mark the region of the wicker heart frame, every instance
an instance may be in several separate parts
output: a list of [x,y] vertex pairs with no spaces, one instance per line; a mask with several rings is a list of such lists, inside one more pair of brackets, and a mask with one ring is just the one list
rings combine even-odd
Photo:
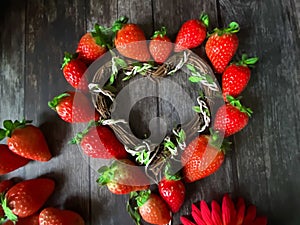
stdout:
[[[212,70],[205,60],[190,51],[186,51],[174,54],[162,65],[152,67],[144,71],[142,75],[158,82],[165,77],[175,73],[180,70],[187,69],[186,72],[191,74],[190,78],[193,77],[198,82],[200,82],[202,90],[205,95],[204,98],[198,98],[197,101],[200,105],[200,109],[188,123],[184,124],[180,124],[179,128],[174,129],[174,134],[172,134],[167,138],[174,140],[173,135],[180,130],[184,130],[186,140],[190,140],[200,133],[205,132],[209,126],[214,110],[224,103],[220,94],[221,90]],[[89,86],[94,106],[104,120],[110,120],[113,101],[117,94],[110,91],[102,87],[106,84],[113,71],[113,59],[103,64],[94,71],[92,82]],[[128,124],[124,123],[107,123],[115,133],[118,138],[124,145],[126,149],[131,151],[131,155],[135,151],[140,151],[141,147],[141,140],[130,132]],[[143,146],[147,147],[151,152],[155,152],[155,157],[151,157],[151,162],[146,167],[147,171],[151,166],[152,175],[146,174],[149,176],[156,182],[160,179],[162,167],[167,157],[172,157],[172,154],[162,154],[164,147],[162,143],[159,145],[153,145],[151,142]],[[129,71],[133,69],[134,60],[124,59],[128,67],[121,69]],[[181,149],[185,147],[185,143],[182,143]],[[202,110],[207,108],[206,113]],[[195,82],[195,80],[190,79],[190,81]],[[180,143],[175,144],[180,145]]]

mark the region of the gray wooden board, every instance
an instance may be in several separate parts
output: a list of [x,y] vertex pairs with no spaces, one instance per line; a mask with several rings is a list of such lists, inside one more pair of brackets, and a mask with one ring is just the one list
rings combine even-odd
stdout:
[[[252,77],[248,87],[243,94],[243,103],[253,108],[254,114],[246,129],[234,136],[234,151],[228,155],[221,169],[213,175],[200,181],[187,185],[187,198],[180,212],[173,217],[173,224],[180,224],[179,216],[189,214],[191,209],[191,204],[204,199],[208,201],[215,199],[219,200],[225,192],[232,193],[234,197],[243,196],[249,201],[257,205],[259,213],[267,214],[270,219],[269,224],[288,224],[295,225],[300,223],[297,215],[299,207],[299,143],[300,127],[299,58],[299,4],[297,0],[281,1],[243,1],[239,0],[229,1],[224,0],[196,1],[162,1],[154,0],[98,1],[94,0],[80,1],[15,1],[1,1],[1,22],[0,91],[2,99],[0,110],[0,121],[25,117],[34,120],[34,124],[40,126],[46,137],[54,157],[51,161],[46,163],[30,162],[27,166],[5,176],[1,176],[1,180],[13,177],[27,179],[44,175],[56,179],[57,187],[55,193],[46,204],[74,210],[81,214],[89,225],[112,224],[133,224],[125,209],[125,204],[128,196],[115,196],[105,188],[99,188],[95,182],[97,175],[96,169],[108,161],[90,160],[82,154],[79,146],[72,146],[67,143],[84,125],[72,126],[60,120],[56,114],[48,108],[47,101],[59,93],[72,89],[63,78],[60,66],[64,51],[74,52],[78,41],[86,30],[91,30],[95,22],[108,26],[118,17],[125,15],[129,17],[129,21],[140,25],[148,38],[164,24],[173,42],[177,32],[183,22],[191,18],[197,18],[202,11],[206,11],[211,16],[211,28],[220,25],[226,25],[233,20],[239,22],[242,28],[239,34],[240,44],[238,55],[245,52],[252,56],[257,55],[261,60],[252,72]],[[156,98],[149,98],[139,102],[133,107],[131,127],[137,134],[147,131],[151,119],[161,116],[167,119],[170,129],[179,113],[169,113],[176,111],[171,102],[162,101]],[[152,85],[145,85],[131,91],[128,97],[128,104],[134,103],[135,97],[140,91],[155,92]],[[170,78],[183,86],[187,85],[186,78],[177,76]],[[189,106],[184,102],[180,102],[183,111]],[[201,56],[204,52],[202,47],[195,50]],[[188,94],[195,95],[194,90],[187,87]],[[165,89],[163,94],[174,93]]]

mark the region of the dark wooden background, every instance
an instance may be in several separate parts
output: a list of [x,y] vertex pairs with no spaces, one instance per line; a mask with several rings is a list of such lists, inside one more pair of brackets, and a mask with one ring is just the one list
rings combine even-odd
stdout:
[[73,135],[72,127],[59,119],[57,115],[47,107],[47,101],[56,95],[71,88],[66,82],[60,70],[60,65],[64,51],[75,51],[78,39],[97,22],[107,26],[122,15],[128,16],[131,22],[140,24],[148,37],[163,25],[167,27],[171,38],[174,39],[181,24],[188,19],[197,18],[203,10],[210,14],[212,27],[226,25],[231,21],[237,21],[242,28],[239,34],[240,44],[238,54],[248,53],[252,56],[258,56],[260,60],[252,75],[248,88],[243,94],[245,104],[252,107],[254,115],[246,129],[233,137],[234,149],[218,172],[207,178],[187,186],[188,194],[182,210],[174,216],[173,224],[180,224],[178,216],[190,213],[192,203],[204,199],[208,201],[221,198],[223,194],[228,192],[235,196],[243,196],[248,201],[257,205],[259,213],[268,215],[270,225],[300,225],[300,193],[300,181],[299,177],[300,167],[300,100],[299,11],[299,1],[287,0],[186,0],[182,1],[178,0],[114,0],[110,1],[100,0],[51,0],[47,1],[27,0],[2,0],[0,4],[0,53],[0,92],[1,96],[0,113],[0,120],[24,118],[32,119],[36,125],[40,126],[46,137],[52,152],[55,157],[47,163],[32,162],[25,167],[0,178],[1,179],[16,177],[27,179],[45,175],[52,177],[57,181],[56,191],[47,204],[74,210],[81,214],[88,225],[133,224],[125,210],[126,196],[114,196],[105,188],[99,189],[95,183],[97,176],[93,168],[89,166],[89,160],[84,160],[77,146],[71,146],[67,142]]

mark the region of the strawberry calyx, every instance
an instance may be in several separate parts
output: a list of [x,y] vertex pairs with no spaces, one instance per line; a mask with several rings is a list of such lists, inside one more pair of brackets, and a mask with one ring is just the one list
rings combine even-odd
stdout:
[[173,170],[172,172],[171,164],[168,162],[165,167],[164,172],[164,176],[166,180],[171,181],[178,181],[182,179],[182,178],[179,171],[178,172],[174,174]]
[[66,92],[64,93],[63,93],[53,98],[51,102],[50,100],[48,103],[48,105],[52,110],[56,111],[56,108],[62,99],[66,97],[70,96],[70,94]]
[[77,53],[72,54],[68,52],[65,52],[64,55],[63,62],[61,68],[62,69],[72,60],[77,58],[79,54]]
[[128,200],[126,205],[126,209],[130,216],[132,218],[136,225],[140,225],[141,223],[141,216],[138,211],[138,207],[139,207],[137,203],[137,199],[135,199],[139,196],[138,192],[131,192],[130,195],[129,200]]
[[161,28],[161,29],[154,32],[153,37],[152,35],[151,39],[154,39],[158,37],[164,38],[162,37],[166,36],[167,32],[166,28],[164,26],[162,27]]
[[112,29],[101,26],[100,25],[96,23],[94,26],[94,30],[91,33],[91,34],[95,41],[97,45],[101,46],[102,47],[107,47],[108,49],[112,49]]
[[136,197],[135,197],[137,204],[138,207],[140,207],[144,205],[148,200],[149,199],[151,194],[151,190],[143,190],[145,191],[140,191]]
[[117,166],[113,163],[112,165],[108,166],[102,166],[102,167],[98,169],[99,176],[97,180],[97,183],[102,186],[107,184],[109,183],[113,180],[116,169],[117,171]]
[[217,149],[219,149],[219,151],[221,151],[225,154],[231,150],[231,146],[232,142],[225,138],[224,140],[224,134],[222,132],[211,129],[210,130],[210,135],[211,133],[209,140],[209,145]]
[[211,36],[213,34],[217,33],[219,37],[220,36],[221,36],[225,34],[233,34],[239,32],[240,28],[239,24],[236,22],[231,22],[228,27],[223,29],[215,28],[211,34],[208,35]]
[[247,67],[251,66],[251,67],[255,64],[256,64],[259,59],[258,57],[247,58],[249,57],[245,54],[243,54],[242,57],[243,58],[239,61],[232,64],[234,64],[238,66],[247,66],[245,67],[249,66]]
[[0,141],[4,139],[6,137],[11,137],[12,134],[14,130],[18,128],[22,128],[26,126],[28,124],[33,122],[30,120],[26,120],[24,119],[20,121],[16,120],[15,121],[9,120],[4,120],[3,125],[4,128],[1,128],[0,131]]
[[86,128],[82,131],[76,134],[74,138],[73,138],[68,142],[71,144],[80,144],[85,135],[90,131],[90,129],[96,126],[98,126],[102,125],[103,120],[97,121],[91,120],[88,124]]
[[203,12],[200,16],[200,20],[206,27],[207,29],[209,26],[210,22],[209,17],[207,13]]
[[240,100],[240,98],[235,98],[229,95],[227,95],[226,98],[229,103],[230,104],[235,107],[239,109],[241,112],[245,113],[250,117],[253,113],[253,111],[249,108],[244,107],[241,103]]
[[5,216],[5,218],[1,218],[1,220],[5,221],[6,219],[11,221],[15,223],[18,221],[18,218],[12,211],[8,206],[7,204],[7,200],[4,195],[5,194],[1,194],[0,197],[0,203],[4,212]]
[[118,20],[115,21],[112,27],[112,31],[115,33],[120,30],[122,29],[123,25],[127,23],[128,22],[128,18],[125,16],[120,17]]

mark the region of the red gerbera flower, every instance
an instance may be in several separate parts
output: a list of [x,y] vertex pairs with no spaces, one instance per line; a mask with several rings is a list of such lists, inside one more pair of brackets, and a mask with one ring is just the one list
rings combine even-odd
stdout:
[[267,225],[267,217],[256,217],[256,208],[254,205],[250,205],[246,210],[245,202],[243,198],[239,198],[237,202],[236,207],[228,194],[225,194],[223,198],[222,204],[221,208],[217,202],[213,200],[211,203],[211,208],[210,210],[207,204],[203,199],[200,203],[200,209],[194,204],[192,204],[192,214],[193,222],[185,217],[181,216],[181,222],[185,225]]

